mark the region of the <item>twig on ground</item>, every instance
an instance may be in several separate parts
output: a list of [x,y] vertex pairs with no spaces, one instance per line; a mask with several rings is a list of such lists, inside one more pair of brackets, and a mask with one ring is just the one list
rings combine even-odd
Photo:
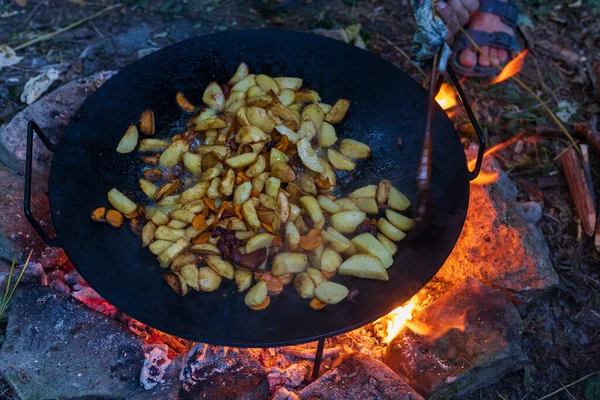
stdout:
[[[596,131],[595,126],[597,122],[597,117],[595,116],[591,119],[589,124],[578,123],[572,124],[566,124],[565,126],[569,131],[574,133],[578,137],[586,140],[588,144],[593,145],[596,149],[600,150],[600,132]],[[553,124],[537,124],[536,127],[535,133],[541,136],[562,136],[563,132],[560,128]]]
[[[307,349],[295,346],[286,346],[281,349],[283,353],[291,355],[297,357],[305,359],[315,359],[316,353],[316,348],[314,351],[311,349]],[[342,349],[339,347],[332,347],[334,348],[325,349],[323,352],[323,358],[337,355],[341,353]]]
[[584,171],[581,165],[579,158],[574,150],[569,149],[560,156],[564,169],[564,173],[567,179],[572,199],[575,204],[576,210],[582,225],[584,233],[588,236],[594,236],[595,232],[596,216],[596,211],[593,199],[591,193],[591,189],[587,183]]
[[544,400],[549,398],[576,384],[581,382],[599,373],[600,373],[600,371],[596,371],[581,378],[555,391],[537,399],[538,400]]
[[87,17],[73,23],[63,28],[59,28],[57,31],[46,34],[38,37],[22,44],[13,48],[17,51],[37,43],[51,39],[56,36],[89,21],[90,21],[110,11],[123,6],[119,3],[114,5],[107,7]]
[[[409,61],[411,61],[411,60],[410,56],[399,47],[384,36],[380,34],[379,33],[379,37],[391,46]],[[428,78],[428,74],[422,69],[418,66],[413,64],[418,71],[422,74],[424,78]]]

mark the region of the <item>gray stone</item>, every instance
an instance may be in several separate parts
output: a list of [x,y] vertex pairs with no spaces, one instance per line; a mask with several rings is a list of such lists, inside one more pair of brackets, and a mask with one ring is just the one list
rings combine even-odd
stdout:
[[515,203],[514,202],[513,206],[516,212],[528,223],[533,224],[537,224],[541,220],[543,213],[542,208],[540,204],[532,201],[527,202]]
[[[87,97],[91,94],[103,83],[115,73],[114,71],[104,71],[85,78],[79,79],[66,84],[46,95],[16,115],[0,132],[0,161],[13,171],[23,174],[25,161],[27,124],[31,120],[35,121],[45,133],[55,142],[59,139],[71,118]],[[36,137],[33,144],[34,164],[34,171],[45,177],[49,175],[52,153],[46,149],[40,139]]]
[[142,341],[122,325],[91,309],[69,296],[48,287],[33,287],[17,291],[7,316],[8,320],[6,339],[0,350],[0,373],[21,399],[52,399],[105,398],[127,398],[139,384],[139,377],[144,357]]
[[489,172],[496,172],[500,175],[497,182],[487,185],[471,184],[469,206],[466,221],[460,236],[451,254],[436,276],[439,280],[453,284],[460,282],[469,277],[473,277],[489,285],[509,292],[513,296],[522,301],[528,301],[551,288],[558,283],[558,277],[552,266],[549,256],[549,250],[544,237],[536,226],[525,221],[511,205],[516,197],[514,186],[494,161],[486,159],[483,170]]
[[360,399],[403,400],[422,400],[423,398],[418,394],[386,365],[367,356],[359,353],[355,353],[347,358],[335,369],[326,373],[317,380],[304,388],[299,394],[301,400],[314,400],[318,399],[327,400]]
[[267,374],[264,368],[254,356],[252,350],[219,347],[202,344],[196,344],[184,357],[173,360],[162,377],[163,383],[158,384],[151,390],[139,389],[128,398],[139,400],[156,400],[160,399],[179,400],[205,399],[216,400],[244,400],[265,399],[269,398],[269,386],[267,380]]
[[507,373],[521,367],[524,357],[519,343],[524,326],[519,314],[507,296],[503,292],[487,287],[475,279],[469,278],[443,295],[438,301],[421,312],[407,324],[408,328],[403,330],[390,344],[383,361],[424,397],[435,400],[462,398],[478,389],[494,383]]
[[111,55],[122,56],[130,56],[140,49],[148,47],[149,41],[153,32],[152,26],[145,24],[140,26],[115,35],[113,35],[102,40],[90,47],[86,54],[86,57],[92,57],[95,52],[103,52]]

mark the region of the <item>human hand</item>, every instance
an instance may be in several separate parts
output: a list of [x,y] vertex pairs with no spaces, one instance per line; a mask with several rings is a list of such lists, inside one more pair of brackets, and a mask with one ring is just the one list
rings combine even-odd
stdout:
[[475,14],[479,9],[479,0],[448,0],[446,1],[436,1],[435,6],[436,10],[446,26],[448,33],[447,42],[450,43],[454,40],[454,35],[460,31],[460,28],[467,24],[471,15]]

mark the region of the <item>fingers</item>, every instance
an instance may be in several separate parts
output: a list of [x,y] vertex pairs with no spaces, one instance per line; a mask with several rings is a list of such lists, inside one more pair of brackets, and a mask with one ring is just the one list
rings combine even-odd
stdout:
[[454,36],[460,29],[460,24],[457,16],[452,7],[451,7],[444,1],[439,1],[435,3],[436,10],[443,21],[448,31],[448,36],[447,41],[452,42]]
[[463,3],[464,0],[449,0],[448,2],[450,6],[453,10],[457,17],[460,26],[464,26],[469,20],[469,12]]
[[480,4],[478,0],[462,0],[462,2],[467,11],[468,11],[469,15],[476,13],[479,9]]

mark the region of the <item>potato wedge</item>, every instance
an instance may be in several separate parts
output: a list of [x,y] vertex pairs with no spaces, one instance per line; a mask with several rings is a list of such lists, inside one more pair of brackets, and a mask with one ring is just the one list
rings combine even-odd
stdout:
[[[270,136],[266,133],[260,128],[256,126],[248,125],[240,128],[237,133],[235,139],[236,143],[245,144],[256,143],[270,140]],[[249,107],[246,112],[249,113],[249,109],[255,109],[259,107]]]
[[190,251],[191,251],[195,254],[201,255],[218,256],[222,253],[220,251],[218,248],[215,244],[211,243],[203,243],[201,244],[195,244],[191,246]]
[[206,259],[208,266],[212,268],[216,272],[223,277],[230,280],[234,279],[234,275],[235,273],[233,265],[227,261],[224,260],[219,256],[212,255],[214,256],[207,256]]
[[178,210],[174,210],[169,213],[170,217],[176,220],[182,221],[191,224],[195,216],[196,215],[192,212],[187,210],[179,209]]
[[132,201],[117,189],[113,188],[108,192],[107,197],[110,204],[117,210],[124,214],[130,214],[137,210],[137,204]]
[[319,130],[321,126],[324,121],[325,114],[320,107],[316,104],[310,104],[303,108],[301,115],[301,119],[304,120],[309,119],[313,124],[316,130]]
[[294,287],[299,296],[304,299],[312,299],[315,295],[315,287],[314,283],[310,277],[306,272],[301,272],[296,275],[293,282]]
[[189,142],[183,139],[174,142],[162,153],[159,159],[159,165],[163,167],[170,167],[175,165],[179,163],[182,159],[184,153],[188,151],[189,147]]
[[184,278],[179,274],[175,272],[171,271],[166,271],[163,275],[163,279],[175,292],[179,296],[184,296],[188,291],[188,286]]
[[323,148],[327,148],[333,145],[337,140],[335,129],[331,124],[327,122],[323,122],[320,128],[320,132],[318,138],[318,142],[319,146]]
[[322,209],[318,201],[314,197],[310,196],[302,196],[299,200],[300,206],[306,210],[313,222],[315,227],[320,229],[323,228],[325,220]]
[[313,268],[319,269],[321,268],[321,264],[322,255],[325,249],[325,247],[323,243],[322,242],[319,246],[309,252],[309,259],[311,264]]
[[245,167],[251,164],[256,161],[257,157],[256,153],[250,152],[252,153],[247,153],[232,157],[225,160],[226,165],[232,168],[240,168]]
[[264,95],[260,95],[252,97],[247,99],[246,104],[249,106],[254,106],[263,108],[268,106],[273,100],[273,97],[272,97],[267,94],[262,94]]
[[288,106],[292,104],[295,100],[295,94],[294,90],[290,89],[283,89],[279,95],[278,97],[283,106]]
[[188,152],[185,152],[182,157],[184,166],[186,169],[196,177],[201,175],[202,171],[201,165],[202,157],[196,154]]
[[335,204],[339,206],[340,207],[342,211],[360,211],[353,199],[344,198],[340,198],[340,199],[335,200]]
[[264,172],[264,171],[266,167],[266,159],[264,155],[258,155],[255,162],[248,167],[245,172],[246,176],[250,178],[254,178],[256,176]]
[[334,229],[343,234],[353,233],[366,217],[366,213],[359,211],[345,211],[338,213],[331,216],[331,224]]
[[154,135],[155,131],[155,120],[153,111],[151,109],[147,109],[141,113],[139,124],[140,130],[144,135]]
[[342,263],[338,269],[338,273],[342,275],[348,275],[368,279],[382,280],[387,281],[389,278],[386,270],[379,259],[375,256],[364,254],[356,254],[351,257]]
[[211,181],[208,191],[207,189],[207,197],[210,199],[217,199],[221,197],[222,195],[219,190],[221,183],[221,179],[217,177]]
[[356,164],[352,160],[335,150],[329,148],[327,154],[329,161],[334,168],[338,170],[348,171],[352,171],[356,168]]
[[392,240],[397,242],[402,240],[408,235],[402,231],[397,228],[393,225],[385,218],[380,218],[378,221],[378,227],[379,231]]
[[346,298],[349,292],[349,290],[344,286],[340,284],[332,282],[324,281],[315,287],[315,296],[320,300],[325,303],[330,304],[337,304]]
[[351,240],[354,245],[359,252],[365,254],[369,254],[378,258],[386,269],[390,267],[393,263],[393,259],[389,253],[384,245],[375,238],[372,234],[368,233],[363,233],[358,235]]
[[196,265],[197,261],[197,257],[194,253],[188,252],[182,252],[181,254],[174,259],[170,266],[171,270],[178,273],[183,265],[192,264]]
[[161,266],[164,268],[168,267],[169,265],[177,256],[190,247],[189,241],[185,238],[180,238],[167,249],[158,255],[158,260]]
[[147,179],[140,178],[139,181],[140,188],[144,194],[148,197],[154,200],[154,196],[158,188],[152,182],[145,180]]
[[239,268],[235,268],[235,282],[238,292],[242,292],[248,289],[252,284],[253,278],[253,274],[251,271]]
[[197,108],[180,92],[179,91],[176,95],[176,102],[182,111],[190,113],[194,112]]
[[261,223],[256,212],[252,199],[250,199],[243,203],[242,208],[242,213],[246,222],[251,229],[255,231],[261,229]]
[[315,172],[320,173],[324,172],[324,169],[320,162],[318,157],[312,147],[309,139],[305,137],[297,142],[297,148],[298,154],[304,166],[311,170]]
[[182,229],[186,227],[187,227],[188,223],[174,219],[173,219],[168,222],[167,227],[177,229]]
[[332,106],[328,104],[324,103],[318,103],[318,105],[323,111],[326,114],[331,110]]
[[224,107],[225,101],[225,97],[221,89],[221,88],[217,82],[209,83],[204,92],[202,98],[203,102],[209,107],[217,111],[222,111]]
[[318,195],[318,201],[322,209],[332,214],[338,213],[342,211],[341,207],[338,205],[332,200],[326,196],[322,195]]
[[243,62],[241,62],[238,66],[234,74],[227,83],[235,85],[236,84],[249,75],[249,68],[247,64]]
[[298,247],[300,240],[300,235],[296,227],[293,222],[287,222],[285,226],[285,240],[286,248],[290,251],[295,251]]
[[264,189],[265,192],[268,196],[275,197],[279,191],[281,185],[281,181],[277,178],[273,177],[269,177],[266,181]]
[[335,229],[331,227],[321,232],[322,237],[325,243],[334,250],[339,253],[345,252],[352,248],[353,246],[352,242]]
[[258,233],[249,239],[245,245],[246,253],[251,253],[257,250],[260,250],[265,248],[269,248],[273,246],[274,235],[267,233]]
[[271,176],[272,176],[280,180],[280,182],[284,183],[293,182],[296,178],[296,174],[290,166],[283,162],[280,162],[275,165],[271,164]]
[[252,106],[246,108],[246,115],[251,125],[257,127],[263,131],[267,134],[272,133],[275,128],[275,123],[272,117],[268,115],[268,114],[264,108],[256,107]]
[[198,268],[195,263],[191,263],[185,265],[180,268],[179,273],[184,279],[188,287],[190,287],[198,291],[200,290],[199,281],[199,277]]
[[307,268],[306,272],[314,283],[315,287],[327,280],[324,276],[321,272],[321,271],[315,268]]
[[255,80],[257,85],[266,93],[270,91],[271,89],[277,96],[280,92],[280,89],[278,85],[274,79],[267,75],[261,74],[260,74],[256,76]]
[[128,127],[126,132],[118,144],[116,151],[122,154],[130,153],[134,150],[137,145],[139,136],[137,127],[134,124]]
[[296,93],[295,98],[295,102],[302,103],[318,103],[322,100],[320,96],[316,91],[308,89],[303,89],[301,90],[297,90]]
[[349,108],[350,104],[348,100],[344,99],[339,99],[332,107],[326,115],[324,120],[333,124],[340,122],[345,116]]
[[170,145],[169,141],[159,139],[151,138],[146,139],[141,139],[138,151],[143,152],[152,152],[161,151],[165,149]]
[[342,264],[343,260],[340,254],[331,248],[328,247],[323,250],[321,261],[321,271],[335,273],[341,264]]
[[301,139],[305,137],[305,133],[303,132],[295,132],[291,129],[284,125],[277,125],[275,129],[282,135],[286,136],[290,142],[294,143],[294,144],[301,140]]
[[219,188],[220,193],[224,196],[230,196],[232,195],[235,182],[235,173],[233,169],[228,169],[224,177],[221,181]]
[[386,180],[381,180],[378,185],[377,187],[376,196],[376,200],[379,206],[384,205],[387,203],[389,193],[391,186],[391,185],[390,181]]
[[404,211],[409,208],[411,204],[407,197],[396,188],[392,185],[389,190],[388,201],[387,200],[388,207],[392,208],[392,209],[400,211]]
[[357,198],[375,198],[377,190],[377,185],[367,185],[356,190],[349,194],[348,197],[352,199]]
[[402,231],[406,232],[410,230],[414,227],[416,223],[414,219],[409,218],[388,208],[385,212],[386,217],[391,224]]
[[181,197],[179,199],[179,203],[186,204],[192,201],[197,200],[203,198],[206,194],[210,184],[209,182],[200,182],[195,185],[181,193]]
[[330,189],[323,189],[320,191],[325,192],[330,192],[334,190],[336,185],[336,177],[335,172],[331,165],[325,160],[321,158],[319,158],[320,162],[324,169],[323,173],[319,174],[319,178],[324,181],[326,180],[329,181],[330,185],[331,185]]
[[142,240],[142,247],[146,247],[154,240],[155,234],[157,227],[152,221],[148,221],[144,226],[142,230],[141,236]]
[[250,193],[252,189],[252,185],[251,182],[245,182],[237,187],[234,193],[233,198],[233,203],[234,207],[236,205],[245,203],[250,197]]
[[256,85],[255,79],[255,75],[253,74],[249,74],[234,85],[231,89],[231,91],[238,91],[247,92],[249,88]]
[[210,267],[205,266],[198,269],[198,281],[199,291],[204,292],[212,292],[218,289],[221,285],[222,277]]
[[301,213],[301,210],[296,204],[290,203],[290,214],[288,218],[288,221],[294,222],[298,218]]
[[168,224],[169,223],[169,219],[162,211],[158,210],[156,210],[153,214],[151,218],[151,221],[155,224],[159,226],[163,226]]
[[259,281],[252,287],[250,289],[246,295],[244,301],[247,306],[257,306],[263,303],[267,297],[267,291],[268,293],[267,284],[265,281]]
[[379,213],[379,209],[376,201],[375,198],[368,197],[370,198],[358,198],[354,199],[354,201],[357,207],[362,211],[368,214],[377,214]]
[[302,85],[304,79],[292,77],[277,77],[273,79],[281,89],[290,89],[295,91],[299,89]]
[[[206,131],[205,134],[208,140],[209,132],[210,130],[221,129],[227,127],[227,122],[222,119],[218,117],[211,117],[213,118],[208,118],[195,123],[195,127],[194,127],[196,131]],[[216,130],[214,134],[216,137]]]
[[390,254],[393,257],[396,253],[398,248],[396,244],[382,233],[378,232],[376,237],[379,242],[383,245]]
[[340,145],[340,152],[347,157],[353,159],[363,159],[367,158],[371,156],[371,148],[367,145],[361,142],[351,139],[343,139]]
[[161,240],[168,240],[172,242],[176,242],[180,238],[184,236],[185,231],[182,229],[176,229],[170,228],[166,226],[159,226],[156,230],[155,234],[155,238]]
[[283,252],[276,255],[273,262],[271,273],[275,276],[279,276],[284,275],[290,273],[297,273],[302,272],[306,269],[308,261],[308,257],[304,254],[300,253],[293,253]]
[[152,242],[151,242],[148,247],[151,252],[156,255],[159,255],[173,245],[173,242],[165,240],[156,240]]

